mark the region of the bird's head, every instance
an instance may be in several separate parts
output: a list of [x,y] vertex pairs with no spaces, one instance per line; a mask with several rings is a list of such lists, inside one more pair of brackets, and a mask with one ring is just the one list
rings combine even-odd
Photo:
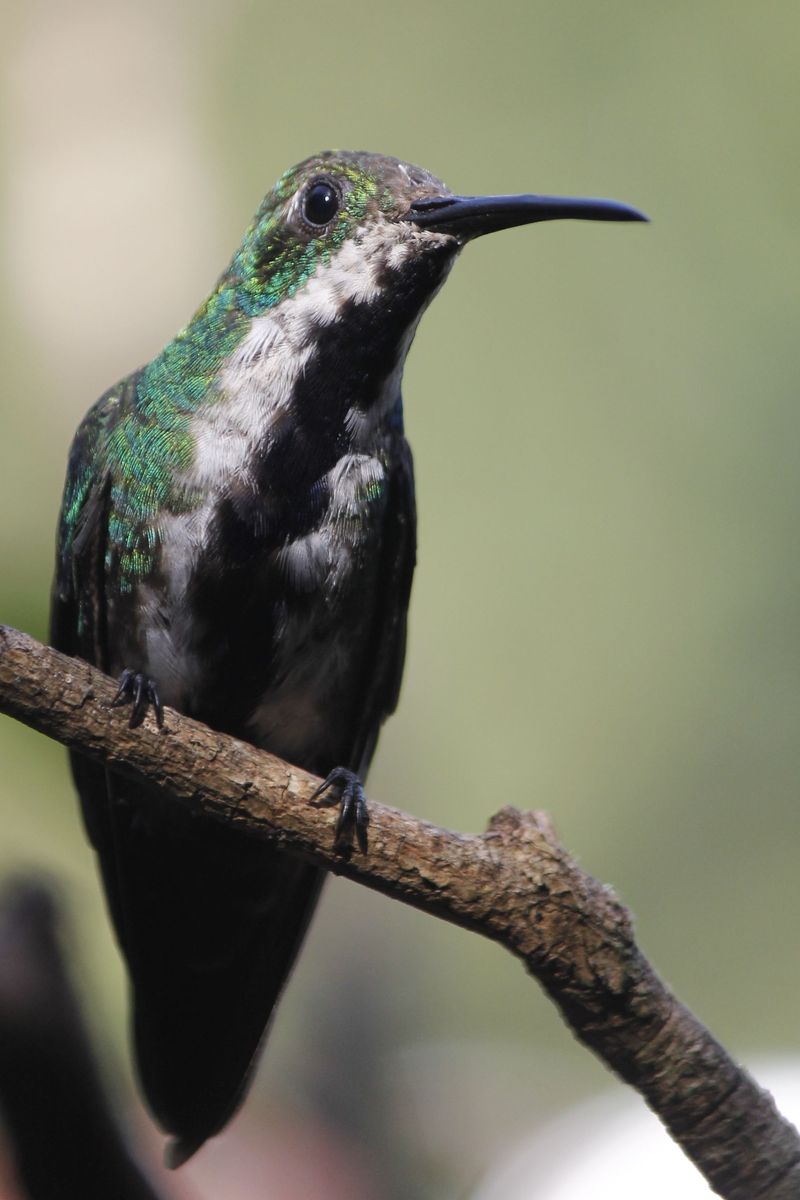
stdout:
[[454,258],[466,242],[480,235],[517,225],[565,217],[617,221],[646,220],[640,212],[616,202],[531,195],[468,197],[454,195],[441,181],[423,169],[383,155],[360,152],[322,152],[286,172],[264,200],[231,265],[230,272],[241,308],[251,316],[261,314],[297,292],[327,268],[328,303],[392,298],[405,307],[420,309],[438,288]]

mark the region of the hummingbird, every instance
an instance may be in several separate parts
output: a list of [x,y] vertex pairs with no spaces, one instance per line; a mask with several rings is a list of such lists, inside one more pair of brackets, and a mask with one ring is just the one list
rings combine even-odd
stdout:
[[[343,853],[367,852],[368,811],[363,788],[381,724],[397,705],[406,644],[407,611],[415,562],[415,502],[411,453],[404,436],[401,375],[418,322],[467,242],[518,225],[563,218],[643,222],[642,212],[616,201],[532,195],[457,196],[428,171],[382,154],[327,151],[288,170],[266,196],[225,271],[191,320],[155,358],[108,390],[84,417],[71,447],[59,526],[51,628],[52,644],[120,678],[116,704],[131,704],[130,725],[162,720],[164,704],[271,752],[323,778],[319,799],[339,804],[336,841]],[[158,793],[72,753],[71,765],[89,838],[97,853],[109,911],[130,977],[136,1062],[145,1099],[170,1140],[166,1159],[178,1166],[224,1126],[244,1097],[262,1040],[316,905],[325,871],[236,830],[164,804]]]

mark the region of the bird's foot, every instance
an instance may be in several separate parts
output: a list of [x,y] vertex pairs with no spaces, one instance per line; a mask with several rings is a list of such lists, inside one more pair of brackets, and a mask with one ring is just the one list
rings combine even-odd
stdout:
[[164,719],[163,706],[154,680],[140,672],[125,669],[119,679],[118,690],[111,704],[111,708],[131,703],[133,706],[129,723],[132,729],[142,724],[149,708],[152,704],[158,728],[163,727]]
[[311,796],[311,802],[324,806],[339,804],[339,813],[335,833],[335,849],[346,853],[350,851],[353,833],[362,853],[366,853],[368,848],[367,828],[369,821],[368,807],[362,783],[357,774],[343,767],[338,767],[331,771],[323,782]]

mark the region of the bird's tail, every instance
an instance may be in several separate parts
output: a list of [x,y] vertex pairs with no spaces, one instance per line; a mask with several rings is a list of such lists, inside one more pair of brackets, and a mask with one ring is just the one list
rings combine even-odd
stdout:
[[133,996],[136,1057],[143,1090],[155,1117],[173,1139],[167,1147],[167,1163],[178,1167],[227,1122],[244,1096],[268,1021],[293,964],[317,898],[324,872],[231,829],[180,811],[167,813],[157,794],[145,794],[117,777],[109,777],[102,810],[92,797],[86,819],[98,849],[112,918],[129,967]]

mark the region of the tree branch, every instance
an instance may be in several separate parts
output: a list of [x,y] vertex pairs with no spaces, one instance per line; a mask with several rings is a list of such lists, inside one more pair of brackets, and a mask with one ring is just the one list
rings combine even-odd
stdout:
[[731,1200],[787,1200],[800,1194],[800,1139],[794,1127],[779,1115],[769,1094],[762,1091],[669,991],[634,944],[631,918],[609,889],[582,872],[557,841],[547,816],[504,807],[493,817],[485,834],[463,836],[370,801],[369,853],[344,856],[333,849],[335,813],[308,803],[320,780],[260,750],[167,709],[163,731],[149,718],[141,728],[129,730],[124,711],[109,708],[116,688],[110,679],[81,661],[68,658],[7,627],[0,627],[0,710],[123,774],[145,777],[163,790],[165,803],[181,803],[386,894],[495,940],[515,954],[548,992],[579,1039],[639,1091],[718,1194]]

